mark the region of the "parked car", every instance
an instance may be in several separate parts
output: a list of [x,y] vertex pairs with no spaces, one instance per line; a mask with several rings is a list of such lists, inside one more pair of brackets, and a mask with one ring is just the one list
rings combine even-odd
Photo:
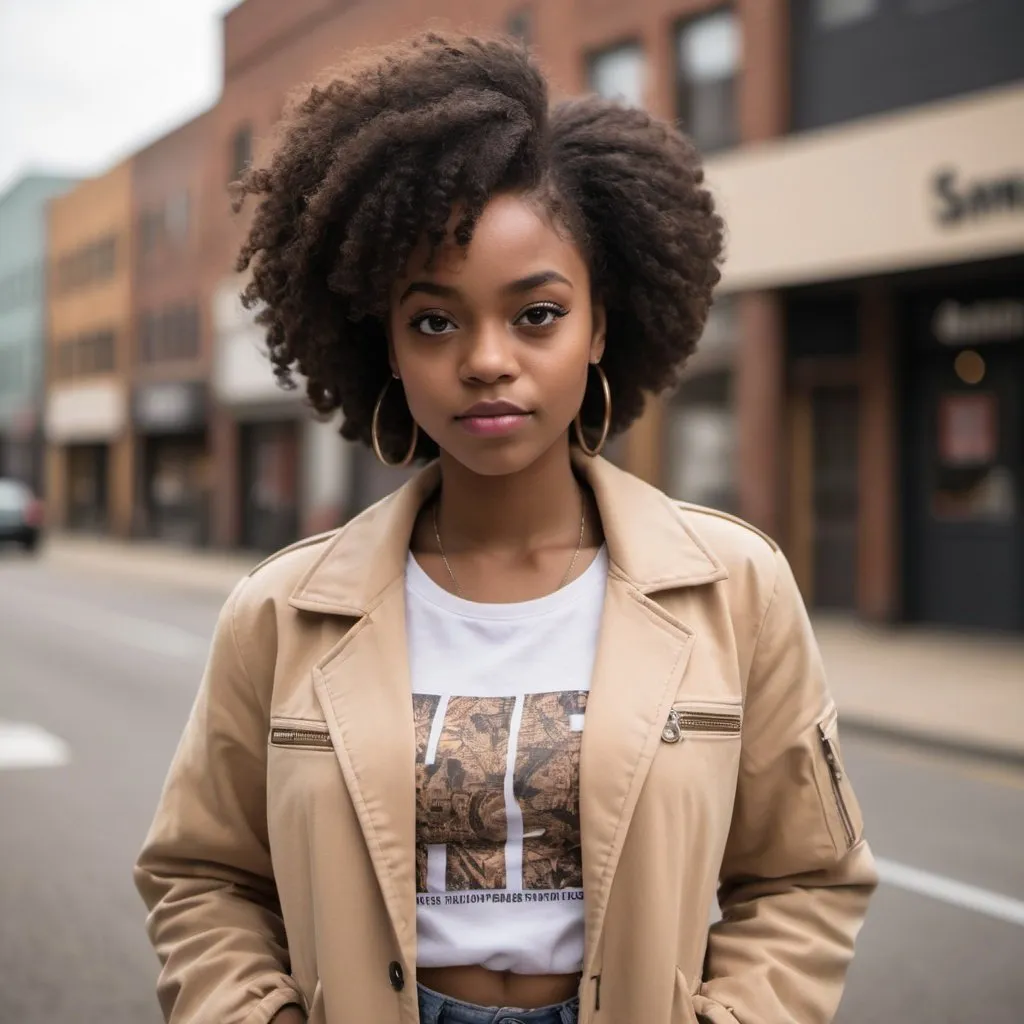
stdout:
[[43,505],[28,486],[17,480],[0,478],[0,542],[16,542],[29,551],[35,551],[41,538],[43,523]]

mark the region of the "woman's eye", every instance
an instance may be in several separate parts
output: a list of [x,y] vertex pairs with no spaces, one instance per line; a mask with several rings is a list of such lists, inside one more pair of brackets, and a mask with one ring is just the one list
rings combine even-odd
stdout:
[[552,305],[533,306],[521,314],[518,322],[525,326],[536,328],[549,327],[566,315],[567,311],[560,307]]
[[413,326],[421,333],[429,336],[433,336],[449,332],[454,326],[449,318],[440,314],[429,314],[416,318],[413,322]]

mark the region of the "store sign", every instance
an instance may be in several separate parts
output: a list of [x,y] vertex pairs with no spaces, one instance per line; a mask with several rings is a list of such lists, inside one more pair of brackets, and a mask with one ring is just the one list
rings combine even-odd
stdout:
[[46,435],[48,440],[57,444],[106,442],[116,437],[124,427],[127,403],[125,393],[119,381],[106,380],[102,381],[53,387],[47,397],[46,414]]
[[143,386],[137,389],[134,398],[134,419],[137,429],[148,432],[173,432],[197,428],[205,422],[205,388],[201,382],[170,382]]
[[958,346],[1024,340],[1024,300],[1010,299],[997,299],[962,303],[950,300],[941,303],[936,309],[932,319],[932,334],[941,345]]
[[932,189],[937,201],[936,214],[939,223],[945,226],[952,226],[1003,215],[1024,215],[1024,171],[1012,171],[1005,174],[965,180],[955,170],[945,169],[934,175],[932,182]]

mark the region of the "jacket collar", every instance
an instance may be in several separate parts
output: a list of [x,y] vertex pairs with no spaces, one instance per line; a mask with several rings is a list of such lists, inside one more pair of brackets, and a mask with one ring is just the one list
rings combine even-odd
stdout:
[[[666,495],[603,459],[574,454],[574,467],[593,491],[601,517],[611,570],[645,594],[725,580],[729,573],[679,509]],[[297,609],[359,618],[374,608],[387,588],[405,572],[409,543],[418,513],[440,483],[440,466],[435,461],[396,491],[342,527],[295,587],[288,602]]]

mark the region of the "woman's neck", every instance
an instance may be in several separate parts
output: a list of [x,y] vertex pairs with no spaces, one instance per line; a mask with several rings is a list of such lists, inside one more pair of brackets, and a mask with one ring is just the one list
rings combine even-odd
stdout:
[[477,475],[443,454],[441,458],[442,483],[437,512],[437,520],[446,550],[454,553],[484,550],[513,552],[560,545],[571,539],[574,547],[578,539],[583,494],[573,472],[568,446],[557,445],[525,469],[515,474],[494,477]]

